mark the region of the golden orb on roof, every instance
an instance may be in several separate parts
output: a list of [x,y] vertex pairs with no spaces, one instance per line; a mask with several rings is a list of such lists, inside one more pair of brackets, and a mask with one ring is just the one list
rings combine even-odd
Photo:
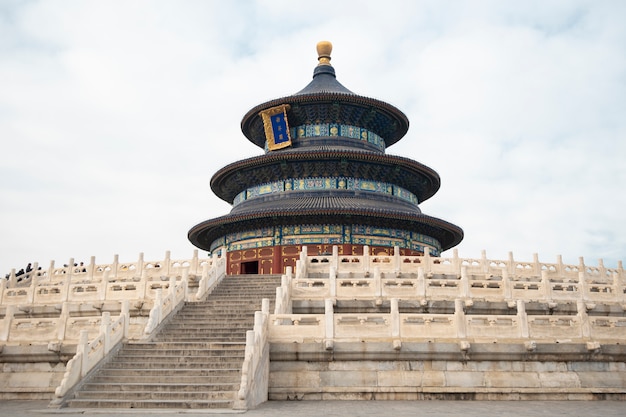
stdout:
[[319,65],[330,65],[331,56],[332,48],[332,43],[328,41],[321,41],[317,43],[317,49]]

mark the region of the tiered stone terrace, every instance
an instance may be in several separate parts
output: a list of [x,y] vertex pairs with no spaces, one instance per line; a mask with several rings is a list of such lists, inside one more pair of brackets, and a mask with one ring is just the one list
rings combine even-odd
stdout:
[[46,270],[35,265],[32,272],[17,277],[13,270],[8,280],[0,280],[0,362],[2,377],[0,381],[0,399],[27,398],[52,398],[56,390],[62,394],[84,376],[124,340],[141,340],[149,338],[165,317],[180,307],[182,302],[204,296],[210,287],[224,275],[224,263],[221,258],[200,259],[196,250],[192,259],[172,260],[168,251],[163,260],[146,262],[141,254],[136,262],[121,263],[116,255],[110,264],[97,264],[92,256],[89,265],[76,265],[72,258],[67,265],[59,268],[52,262]]
[[[337,248],[328,256],[308,256],[304,246],[294,271],[288,268],[276,293],[274,313],[269,311],[269,300],[263,300],[263,309],[254,315],[254,328],[247,331],[239,389],[233,403],[235,408],[251,408],[268,399],[416,399],[439,398],[491,399],[626,399],[626,277],[621,262],[614,268],[586,265],[581,258],[577,265],[540,262],[537,256],[529,263],[512,259],[491,260],[483,253],[480,259],[460,258],[455,250],[452,257],[410,256],[369,254],[367,246],[363,256],[340,256]],[[175,331],[177,311],[187,302],[211,300],[211,293],[225,276],[225,256],[199,260],[196,252],[191,260],[171,260],[169,254],[159,262],[145,262],[142,255],[136,262],[99,265],[94,260],[84,267],[36,269],[18,281],[14,274],[0,283],[0,361],[2,365],[1,398],[55,398],[57,403],[113,357],[124,341],[151,341],[167,323]]]
[[336,250],[332,256],[307,257],[305,250],[297,264],[295,276],[286,276],[278,293],[276,312],[269,319],[269,338],[271,345],[269,399],[409,399],[442,398],[499,399],[574,399],[625,398],[626,386],[626,294],[624,271],[621,262],[616,269],[585,265],[582,259],[578,265],[539,262],[537,257],[531,262],[515,261],[512,256],[505,260],[473,259],[459,258],[455,250],[452,258],[401,256],[396,249],[396,256],[339,256]]

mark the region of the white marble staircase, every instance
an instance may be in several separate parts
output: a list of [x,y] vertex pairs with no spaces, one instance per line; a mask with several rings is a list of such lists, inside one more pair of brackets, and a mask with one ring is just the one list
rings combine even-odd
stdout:
[[254,312],[261,309],[261,299],[268,298],[273,302],[281,279],[279,275],[241,275],[226,277],[204,302],[187,302],[180,311],[168,321],[160,332],[148,342],[126,343],[112,359],[85,382],[63,406],[75,408],[189,408],[200,409],[217,408],[232,409],[240,385],[247,330],[252,330],[254,322]]

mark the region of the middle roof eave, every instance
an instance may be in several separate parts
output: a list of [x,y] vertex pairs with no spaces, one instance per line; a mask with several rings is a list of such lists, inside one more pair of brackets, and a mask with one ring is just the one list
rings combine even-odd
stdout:
[[276,152],[245,159],[225,166],[214,174],[211,180],[211,189],[221,199],[232,204],[236,195],[248,188],[265,183],[293,178],[322,177],[354,177],[391,183],[406,189],[416,195],[420,203],[426,200],[436,193],[440,186],[440,177],[434,170],[411,159],[392,155],[353,151],[303,151],[301,152]]

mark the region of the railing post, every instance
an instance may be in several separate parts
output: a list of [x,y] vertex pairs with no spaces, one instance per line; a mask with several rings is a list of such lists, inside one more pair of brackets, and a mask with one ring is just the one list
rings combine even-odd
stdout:
[[334,350],[334,322],[333,299],[325,299],[325,325],[324,348],[327,350]]
[[87,267],[87,277],[90,281],[94,279],[95,265],[95,256],[91,256],[89,265]]
[[334,266],[330,266],[329,271],[329,286],[330,294],[331,298],[336,299],[337,293],[337,272],[335,267]]
[[425,298],[426,296],[426,286],[424,269],[421,265],[419,268],[418,266],[417,276],[418,274],[417,281],[417,286],[416,288],[417,292],[417,296]]
[[400,321],[399,306],[399,300],[396,298],[391,298],[391,334],[393,347],[396,351],[401,349]]
[[129,301],[125,299],[122,303],[121,314],[124,318],[122,319],[124,320],[123,335],[124,339],[128,338],[129,332],[130,312]]
[[401,266],[400,247],[398,246],[394,246],[394,264],[395,274],[398,278],[401,274]]
[[463,265],[461,268],[461,272],[460,295],[463,298],[468,298],[470,295],[470,290],[469,277],[467,271],[467,266]]
[[512,298],[512,290],[513,286],[509,275],[508,269],[506,267],[501,269],[502,271],[502,276],[504,288],[504,296],[505,300],[511,300]]
[[577,300],[577,315],[580,321],[581,325],[581,337],[586,338],[591,338],[591,330],[588,313],[587,312],[586,303],[581,300]]
[[87,374],[88,370],[89,343],[88,336],[88,330],[80,330],[79,342],[77,348],[77,356],[79,353],[81,358],[80,371],[81,379]]
[[466,322],[464,310],[464,304],[463,300],[459,299],[455,299],[455,310],[454,315],[456,328],[457,338],[466,338]]
[[332,260],[331,265],[335,267],[336,270],[338,270],[339,263],[338,256],[338,246],[334,245],[333,244],[332,251]]
[[0,278],[0,305],[4,304],[3,303],[4,296],[7,288],[8,280]]
[[165,263],[165,270],[166,276],[169,276],[171,271],[171,254],[169,250],[165,253],[164,265]]
[[528,338],[529,336],[528,316],[527,316],[525,308],[525,302],[522,300],[517,300],[517,314],[519,330],[522,338]]
[[548,271],[546,270],[541,270],[541,280],[542,284],[544,287],[544,296],[548,302],[552,300],[552,285],[548,275]]
[[370,273],[370,249],[367,245],[363,247],[363,265],[364,277],[368,277]]
[[508,266],[508,272],[509,276],[515,276],[516,272],[516,268],[515,263],[513,252],[508,252],[508,263],[507,268]]
[[0,341],[5,342],[9,340],[10,331],[13,319],[16,306],[12,305],[8,305],[6,308],[5,316],[3,320],[4,322],[4,327],[2,333],[0,333]]
[[374,269],[374,284],[375,296],[377,297],[376,304],[379,305],[382,303],[381,296],[382,298],[382,280],[380,268],[381,267],[377,266]]
[[430,249],[427,245],[424,248],[424,271],[426,275],[430,275],[432,270],[432,260],[430,254]]
[[144,253],[142,252],[140,252],[138,258],[138,260],[136,266],[136,274],[140,277],[143,275],[144,271]]
[[104,356],[110,351],[111,347],[111,336],[110,331],[111,323],[110,312],[103,312],[102,315],[100,329],[100,333],[102,333],[104,337]]
[[51,262],[50,260],[50,265],[48,271],[48,279],[50,282],[53,278],[54,271],[55,267],[55,262],[53,259]]
[[64,341],[67,327],[67,323],[69,316],[69,304],[66,300],[62,305],[62,308],[57,327],[57,338],[60,342]]
[[481,263],[480,261],[481,267],[481,272],[486,273],[488,273],[489,269],[489,266],[487,258],[486,250],[482,249],[484,250],[481,250]]
[[541,267],[539,261],[538,253],[533,253],[533,272],[536,276],[537,275],[541,273]]
[[199,259],[198,251],[196,248],[193,252],[193,256],[191,262],[191,271],[192,271],[194,275],[198,275],[198,271]]
[[118,277],[119,261],[119,255],[115,254],[114,257],[114,259],[111,267],[113,272],[113,280],[116,281]]

